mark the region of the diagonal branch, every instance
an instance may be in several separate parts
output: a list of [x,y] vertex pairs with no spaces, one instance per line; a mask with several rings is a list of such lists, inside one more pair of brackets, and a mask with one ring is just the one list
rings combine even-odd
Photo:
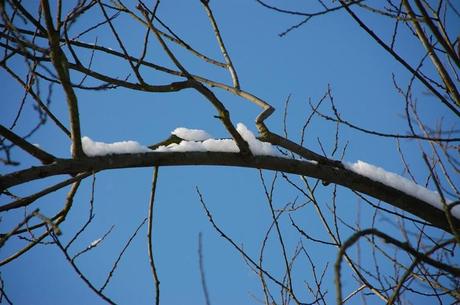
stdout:
[[48,38],[51,51],[50,54],[51,60],[57,72],[63,88],[66,94],[67,101],[70,118],[72,141],[72,158],[78,158],[83,157],[84,153],[82,148],[81,139],[80,122],[79,118],[78,101],[70,80],[68,62],[66,57],[60,46],[59,34],[54,27],[48,0],[41,0],[41,4],[45,19],[46,24],[48,31]]
[[[197,75],[191,74],[193,79],[209,86],[218,88],[240,97],[262,108],[262,112],[257,117],[255,121],[257,125],[262,124],[275,110],[270,104],[258,97],[244,90]],[[117,86],[121,86],[136,90],[156,92],[165,92],[174,91],[180,89],[174,84],[178,84],[182,82],[173,83],[169,85],[143,85],[131,83],[113,78],[77,64],[75,63],[69,63],[69,68],[105,82],[115,83]],[[173,75],[186,77],[186,75],[181,71],[174,70],[131,56],[128,59],[138,65],[142,64],[144,66],[166,73]],[[71,40],[67,43],[83,48],[100,51],[120,58],[125,58],[124,54],[114,50],[101,46],[89,44],[78,40]],[[29,35],[35,34],[33,32],[23,29],[18,29],[18,32]],[[27,57],[27,54],[18,49],[13,49],[17,52]],[[61,38],[61,42],[65,42],[65,40]],[[158,30],[161,36],[162,32]],[[40,60],[46,60],[45,58]]]
[[[41,99],[28,84],[27,84],[12,70],[5,64],[0,64],[23,88],[34,100],[38,105],[51,119],[68,137],[72,137],[70,132],[49,109],[43,102]],[[26,53],[24,55],[27,57]],[[3,45],[0,44],[2,47]]]
[[73,177],[56,184],[50,187],[44,189],[34,194],[27,197],[21,198],[17,200],[4,205],[0,206],[0,212],[8,211],[9,210],[27,206],[35,201],[40,198],[58,190],[68,185],[79,181],[91,175],[93,173],[83,173]]
[[339,0],[344,8],[353,19],[357,22],[359,26],[369,34],[373,39],[395,59],[400,63],[418,79],[428,89],[446,106],[456,115],[460,117],[460,112],[455,105],[452,104],[439,92],[418,72],[389,46],[372,31],[350,8],[348,3],[344,0]]
[[454,49],[447,36],[446,34],[443,38],[443,36],[433,22],[431,18],[428,14],[424,6],[421,2],[420,0],[415,0],[415,2],[420,12],[423,17],[423,21],[427,24],[431,31],[435,36],[437,41],[440,42],[449,56],[454,61],[456,65],[460,68],[460,60],[459,55],[457,55]]
[[42,162],[44,164],[49,164],[55,161],[56,157],[50,154],[25,140],[7,128],[0,124],[0,135],[4,137],[14,144],[18,146],[31,155]]
[[[204,61],[211,64],[222,68],[226,68],[227,66],[226,64],[211,58],[199,52],[182,39],[166,24],[157,16],[155,14],[154,20],[158,21],[162,27],[164,27],[170,34],[164,32],[157,28],[158,33],[165,38],[170,41],[176,44],[185,49],[195,56]],[[119,1],[116,1],[116,8],[120,11],[128,14],[134,19],[139,22],[148,28],[148,24],[141,18]],[[144,9],[149,10],[144,6],[140,6]]]
[[248,157],[252,155],[248,144],[238,132],[231,121],[229,112],[214,94],[214,93],[201,83],[195,80],[191,74],[186,69],[177,58],[166,44],[157,30],[150,21],[147,10],[139,6],[138,8],[144,16],[149,27],[155,34],[164,51],[175,65],[192,84],[193,88],[195,89],[210,101],[212,105],[216,108],[219,114],[218,117],[222,122],[235,141],[242,155]]
[[98,3],[107,22],[108,23],[111,30],[117,41],[123,52],[125,56],[125,58],[129,63],[132,69],[140,83],[143,84],[145,83],[140,73],[139,74],[139,70],[133,63],[130,59],[130,57],[126,49],[113,24],[104,7],[100,0],[97,0]]
[[204,0],[200,0],[208,16],[214,31],[215,36],[217,40],[223,56],[227,65],[227,67],[229,71],[233,82],[233,86],[238,89],[240,88],[240,85],[237,74],[230,57],[228,53],[221,35],[218,26],[211,9],[210,9],[209,5],[209,1]]
[[68,253],[58,238],[54,234],[50,234],[58,247],[64,255],[69,264],[71,265],[74,270],[86,285],[96,294],[105,301],[110,304],[115,305],[116,303],[108,297],[101,291],[98,291],[98,290],[91,281],[87,278],[76,264],[74,260],[70,257]]
[[[81,180],[77,180],[79,181],[74,182],[71,187],[67,195],[64,208],[58,214],[58,216],[52,224],[57,227],[61,223],[66,219],[66,217],[72,206],[75,195],[79,187]],[[0,261],[0,267],[11,262],[26,253],[31,249],[38,244],[45,238],[51,234],[48,230],[36,238],[20,250],[8,257]]]
[[460,94],[457,89],[450,76],[444,67],[439,58],[435,52],[433,46],[429,42],[419,22],[415,16],[414,12],[411,6],[407,0],[403,0],[403,3],[408,13],[415,28],[415,30],[420,41],[423,45],[428,53],[439,75],[443,81],[449,94],[458,106],[460,106]]
[[[337,296],[336,297],[338,305],[342,304],[342,300],[341,269],[341,265],[342,257],[346,254],[346,250],[358,241],[362,237],[368,235],[374,235],[383,239],[386,243],[390,243],[410,254],[418,260],[426,263],[434,267],[445,271],[455,276],[460,277],[460,269],[430,258],[427,254],[422,253],[413,248],[408,244],[400,241],[386,234],[375,229],[364,229],[366,230],[359,231],[354,234],[342,244],[336,260],[334,268],[335,272],[335,276]],[[455,242],[455,239],[451,239],[450,242]],[[431,254],[429,250],[428,254]]]

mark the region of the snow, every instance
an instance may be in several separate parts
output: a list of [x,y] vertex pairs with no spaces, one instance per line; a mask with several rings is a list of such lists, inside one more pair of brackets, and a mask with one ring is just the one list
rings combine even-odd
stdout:
[[206,131],[197,129],[188,129],[183,127],[179,127],[174,130],[171,134],[175,135],[184,140],[189,141],[203,141],[212,138]]
[[88,156],[101,156],[113,154],[136,153],[142,153],[151,151],[150,149],[142,145],[135,141],[124,141],[111,143],[107,143],[94,141],[88,137],[84,136],[86,137],[82,137],[82,144],[84,153]]
[[[359,174],[394,188],[428,203],[437,208],[443,210],[443,205],[440,195],[401,176],[365,162],[359,160],[354,163],[343,162],[345,168]],[[230,139],[213,139],[206,131],[195,129],[189,129],[182,127],[176,129],[171,133],[183,139],[179,144],[175,143],[165,146],[161,146],[154,150],[158,152],[231,152],[236,153],[240,151],[234,140]],[[87,156],[101,156],[113,154],[136,153],[152,152],[148,147],[142,145],[135,141],[124,141],[112,143],[107,143],[94,141],[88,137],[82,137],[83,150]],[[255,136],[244,124],[238,123],[236,128],[242,137],[248,144],[251,151],[254,155],[259,155],[280,156],[270,143],[260,141]],[[460,206],[455,206],[451,211],[453,216],[460,219]]]
[[237,130],[246,142],[248,142],[251,152],[255,155],[267,155],[278,156],[278,153],[270,143],[259,141],[255,136],[244,124],[238,122],[236,130],[237,128]]
[[191,151],[200,152],[210,151],[215,152],[240,152],[236,144],[233,140],[229,139],[208,139],[202,142],[192,141],[182,141],[178,144],[174,143],[167,146],[162,146],[158,147],[155,151],[160,152],[193,152]]
[[[176,129],[171,133],[183,139],[179,144],[174,143],[167,146],[161,146],[154,150],[157,152],[203,152],[207,151],[214,152],[231,152],[235,153],[239,152],[238,145],[231,139],[213,139],[206,131],[195,129],[189,129],[182,127]],[[87,156],[101,156],[113,154],[136,153],[152,152],[148,147],[142,145],[135,141],[123,141],[112,143],[107,143],[94,141],[86,136],[82,138],[83,150]],[[251,131],[243,123],[238,123],[236,128],[243,138],[248,144],[251,150],[254,155],[267,155],[278,156],[278,153],[270,143],[259,141]]]
[[[371,179],[392,187],[426,202],[439,209],[443,210],[443,204],[439,194],[413,182],[410,180],[394,173],[386,171],[382,168],[367,163],[359,160],[355,163],[343,162],[344,167],[354,172],[367,177]],[[455,206],[451,211],[452,215],[460,220],[460,206]]]
[[98,238],[100,239],[97,239],[91,242],[90,247],[95,247],[100,241],[101,243],[102,238]]
[[[236,143],[231,139],[216,139],[210,138],[209,134],[201,130],[182,128],[175,129],[172,133],[183,139],[179,144],[175,143],[165,146],[158,147],[155,151],[160,152],[179,152],[198,151],[205,152],[203,151],[220,152],[239,152],[239,149]],[[252,153],[255,155],[267,155],[278,156],[277,152],[270,143],[259,141],[251,131],[242,123],[238,123],[236,128],[242,137],[248,144]],[[199,139],[205,139],[203,140],[197,140]]]

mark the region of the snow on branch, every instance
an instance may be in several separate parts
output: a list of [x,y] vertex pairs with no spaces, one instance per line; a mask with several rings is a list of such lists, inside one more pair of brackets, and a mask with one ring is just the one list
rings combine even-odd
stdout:
[[[199,151],[226,152],[239,152],[239,148],[233,139],[217,139],[211,138],[207,132],[201,130],[182,128],[177,128],[171,133],[185,140],[177,144],[175,143],[165,146],[158,147],[155,151],[160,152],[176,152]],[[242,123],[238,123],[236,128],[244,140],[248,143],[252,153],[255,155],[271,155],[276,156],[278,155],[272,144],[258,140],[252,132]]]
[[[363,176],[365,176],[371,179],[392,187],[428,203],[433,206],[441,210],[443,210],[442,200],[439,194],[413,182],[410,180],[394,173],[386,171],[384,169],[368,163],[358,160],[357,162],[353,163],[344,162],[345,168]],[[458,205],[452,208],[451,213],[454,217],[460,219],[460,207]]]
[[[205,130],[191,129],[181,127],[176,129],[171,133],[184,140],[179,143],[175,143],[165,146],[161,146],[153,151],[160,152],[203,152],[207,151],[214,152],[239,152],[239,148],[233,139],[214,139]],[[123,141],[112,143],[97,142],[88,137],[82,137],[83,150],[87,156],[101,156],[113,154],[136,153],[143,153],[152,151],[148,147],[142,145],[135,141]],[[278,153],[270,143],[260,141],[255,136],[244,124],[238,123],[236,128],[244,140],[248,143],[252,153],[255,155],[270,155],[277,156]]]
[[184,140],[189,141],[204,141],[211,138],[213,137],[205,131],[204,130],[194,129],[190,129],[182,127],[179,127],[174,130],[171,134],[175,135]]
[[233,140],[229,139],[215,139],[211,138],[206,140],[202,142],[196,141],[188,141],[184,140],[177,144],[175,143],[171,144],[167,146],[161,146],[154,150],[160,152],[189,152],[196,151],[203,152],[207,151],[218,152],[240,152],[236,144]]
[[111,143],[107,143],[94,141],[88,137],[82,137],[82,144],[84,153],[88,156],[101,156],[113,154],[136,153],[142,153],[151,151],[150,149],[142,145],[135,141],[123,141]]
[[[218,139],[212,138],[205,130],[191,129],[181,127],[176,129],[171,133],[183,140],[179,143],[173,143],[166,146],[161,146],[153,150],[134,141],[125,141],[110,143],[96,142],[87,137],[82,138],[83,151],[89,156],[101,156],[115,154],[157,152],[167,153],[170,152],[224,152],[239,153],[239,148],[233,139]],[[430,204],[438,209],[443,210],[443,205],[440,195],[401,176],[365,162],[361,161],[354,163],[343,162],[345,168],[356,173],[394,188]],[[255,155],[280,156],[277,152],[272,144],[258,140],[252,132],[243,123],[238,123],[236,128],[242,137],[249,145],[251,152]],[[460,206],[456,206],[450,210],[452,214],[455,218],[460,219]]]

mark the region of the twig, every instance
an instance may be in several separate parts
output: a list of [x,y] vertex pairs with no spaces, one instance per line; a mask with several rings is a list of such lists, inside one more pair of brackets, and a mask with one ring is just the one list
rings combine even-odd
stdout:
[[76,176],[63,181],[52,186],[44,189],[34,194],[27,197],[21,198],[17,200],[4,205],[0,206],[0,212],[2,212],[26,206],[32,203],[38,199],[42,197],[58,190],[66,186],[79,181],[91,175],[91,173],[81,173]]
[[[101,238],[97,239],[92,242],[84,249],[77,253],[72,257],[72,261],[74,261],[80,256],[91,250],[99,245],[112,231],[115,226],[113,224],[109,229]],[[65,248],[66,251],[68,247],[68,244]]]
[[145,83],[139,71],[138,67],[135,66],[133,62],[129,59],[130,57],[121,39],[118,34],[118,33],[113,25],[111,20],[106,11],[103,5],[100,0],[97,0],[97,1],[106,20],[109,25],[109,26],[119,45],[123,51],[125,58],[129,63],[132,69],[140,83],[140,84],[144,84]]
[[349,4],[347,4],[345,0],[339,0],[342,4],[345,9],[350,15],[359,25],[363,29],[383,48],[395,59],[400,63],[416,77],[425,86],[446,106],[456,115],[460,117],[460,111],[453,105],[439,92],[424,78],[411,66],[399,55],[393,50],[384,42],[350,9]]
[[153,254],[152,230],[153,222],[153,214],[155,198],[157,182],[158,178],[158,170],[159,170],[158,166],[154,166],[154,170],[150,198],[149,202],[148,223],[147,240],[148,238],[148,250],[149,262],[153,278],[155,290],[155,304],[158,305],[160,304],[160,282]]
[[420,0],[415,0],[415,2],[420,12],[423,17],[424,22],[427,24],[431,31],[435,36],[437,41],[440,42],[451,59],[454,61],[458,68],[460,68],[460,60],[459,56],[455,53],[455,51],[453,47],[450,43],[448,39],[447,35],[442,35],[439,30],[435,25],[425,9],[423,5]]
[[7,66],[3,64],[3,68],[23,87],[34,100],[38,105],[51,119],[68,137],[71,137],[71,133],[59,120],[48,108],[42,101],[38,95],[33,91],[31,87],[26,84],[16,73]]
[[198,239],[198,248],[199,266],[201,282],[202,287],[205,299],[205,304],[207,305],[211,305],[208,291],[205,277],[204,264],[203,254],[202,243],[202,234],[203,233],[199,232]]
[[227,67],[229,71],[233,82],[233,86],[237,89],[239,89],[240,85],[236,71],[229,55],[226,48],[223,40],[220,33],[217,23],[209,6],[209,1],[205,0],[200,0],[208,16],[214,31],[215,36],[217,40],[223,56],[227,65]]
[[0,135],[3,136],[13,143],[20,147],[34,157],[40,161],[44,164],[48,164],[54,162],[56,158],[52,155],[43,150],[36,146],[31,144],[7,128],[0,124]]
[[95,184],[96,186],[96,173],[93,173],[92,175],[91,192],[89,204],[89,213],[87,221],[85,223],[79,230],[70,240],[65,247],[66,251],[78,238],[86,229],[90,224],[95,216],[93,212],[94,208]]
[[107,276],[105,281],[103,285],[97,291],[101,292],[102,293],[109,283],[123,255],[137,234],[140,229],[145,223],[147,220],[147,218],[144,218],[142,222],[140,224],[136,229],[135,231],[128,240],[122,250],[119,254],[112,267],[112,268]]
[[[64,209],[60,212],[58,217],[54,223],[56,227],[57,226],[64,221],[72,205],[74,197],[79,187],[81,180],[72,184],[72,186],[67,195],[66,202]],[[12,255],[0,261],[0,267],[11,262],[30,250],[36,245],[40,243],[43,239],[50,235],[48,229],[47,231],[31,242],[23,248],[18,251]]]
[[[346,250],[359,240],[362,237],[368,235],[374,235],[383,239],[386,243],[390,243],[399,248],[405,251],[421,261],[431,265],[436,268],[440,269],[452,274],[454,276],[460,276],[460,269],[435,260],[429,257],[425,253],[421,253],[413,248],[408,244],[395,239],[390,236],[375,229],[365,229],[355,233],[343,243],[340,249],[334,266],[336,289],[337,294],[336,299],[338,305],[343,303],[341,279],[341,262],[344,255],[346,255]],[[450,239],[449,243],[455,242],[455,239]]]
[[293,290],[292,282],[292,278],[289,264],[286,251],[286,247],[284,241],[279,225],[278,218],[275,213],[273,206],[273,193],[275,182],[277,177],[277,173],[275,173],[272,184],[270,192],[268,191],[263,175],[262,170],[259,170],[259,176],[265,192],[266,199],[268,203],[275,229],[277,234],[278,240],[280,242],[281,250],[285,264],[287,279],[288,292],[292,297],[296,303],[296,304],[300,304]]
[[66,259],[72,267],[74,270],[88,287],[95,293],[104,300],[110,304],[116,305],[114,304],[117,304],[108,297],[101,291],[96,288],[91,282],[82,272],[77,266],[68,253],[64,248],[62,244],[59,240],[55,234],[51,233],[51,235],[56,244],[61,251],[64,255]]
[[187,78],[191,84],[191,86],[195,89],[210,101],[213,106],[217,109],[219,115],[217,116],[222,122],[225,127],[231,135],[235,141],[239,149],[241,154],[246,157],[252,156],[248,143],[243,139],[234,126],[230,118],[230,114],[223,104],[214,94],[214,93],[205,86],[194,79],[177,58],[166,44],[162,38],[158,31],[152,24],[145,9],[138,7],[138,8],[143,14],[146,20],[148,25],[156,35],[157,39],[165,52],[171,60],[176,66]]
[[9,238],[13,235],[23,226],[32,218],[36,216],[39,212],[39,210],[38,208],[29,214],[18,224],[12,230],[6,234],[1,234],[0,237],[0,248],[4,247],[3,246]]
[[444,67],[437,55],[434,51],[433,46],[429,43],[428,39],[423,31],[422,27],[420,26],[419,22],[415,17],[415,15],[408,1],[409,0],[402,0],[405,7],[409,15],[414,26],[419,39],[429,54],[436,69],[439,75],[443,81],[449,94],[458,106],[460,106],[460,94],[457,89],[450,76]]
[[200,200],[200,202],[202,206],[205,211],[209,221],[216,231],[234,247],[239,253],[257,269],[266,275],[268,278],[281,287],[285,289],[290,289],[287,287],[281,282],[275,278],[269,273],[263,269],[254,261],[242,250],[240,246],[239,246],[219,228],[215,222],[210,212],[205,203],[202,195],[198,188],[196,186],[196,190]]

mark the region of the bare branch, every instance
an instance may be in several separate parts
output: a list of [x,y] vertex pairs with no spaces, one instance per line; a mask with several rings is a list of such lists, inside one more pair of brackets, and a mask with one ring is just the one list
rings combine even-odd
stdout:
[[239,89],[240,85],[237,74],[230,57],[228,53],[223,40],[220,33],[218,26],[211,9],[209,6],[209,1],[204,0],[200,0],[208,16],[214,31],[215,36],[217,40],[223,56],[227,64],[227,67],[230,73],[233,82],[233,86],[237,89]]
[[56,157],[50,154],[36,146],[30,143],[14,133],[7,128],[0,124],[0,135],[4,137],[16,145],[20,147],[31,155],[33,156],[44,164],[49,164],[55,161]]
[[153,276],[155,291],[155,304],[158,305],[160,304],[160,282],[155,262],[153,254],[152,230],[153,222],[153,213],[155,198],[156,189],[158,177],[158,166],[155,166],[154,169],[152,185],[149,204],[148,221],[147,240],[148,238],[148,250],[149,262],[151,270]]
[[72,144],[72,155],[75,159],[84,156],[81,141],[80,123],[77,98],[70,81],[67,58],[59,45],[59,33],[55,30],[52,19],[48,0],[41,0],[41,5],[43,9],[48,32],[49,45],[51,49],[50,56],[66,94],[70,119],[71,124]]

